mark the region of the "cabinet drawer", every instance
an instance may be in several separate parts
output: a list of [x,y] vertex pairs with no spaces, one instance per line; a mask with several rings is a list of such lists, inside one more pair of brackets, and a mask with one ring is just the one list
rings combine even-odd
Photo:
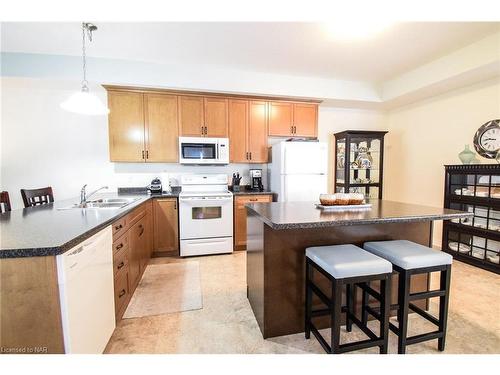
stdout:
[[139,207],[135,209],[129,214],[127,216],[127,223],[130,227],[131,226],[140,219],[146,214],[146,204],[145,206],[144,204]]
[[127,216],[124,217],[114,222],[112,226],[113,240],[115,240],[119,238],[122,234],[126,232],[126,230]]
[[270,195],[252,195],[248,196],[236,197],[236,204],[241,205],[243,205],[249,203],[263,203],[272,202],[272,196]]
[[114,255],[124,249],[128,249],[129,245],[129,237],[128,235],[126,236],[122,236],[113,242],[113,253]]
[[128,258],[128,246],[127,246],[114,253],[113,259],[114,275],[115,278],[119,277],[122,273],[127,272],[128,268],[129,259]]
[[119,277],[114,280],[115,292],[115,308],[116,316],[117,320],[121,319],[129,299],[128,272],[124,272]]

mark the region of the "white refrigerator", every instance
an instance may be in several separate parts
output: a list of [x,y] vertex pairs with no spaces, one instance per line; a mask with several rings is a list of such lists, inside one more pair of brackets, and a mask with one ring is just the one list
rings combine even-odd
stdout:
[[300,141],[287,142],[283,141],[272,146],[272,160],[269,166],[270,182],[271,191],[278,193],[278,202],[293,201],[319,201],[319,195],[323,193],[327,193],[327,169],[328,145],[324,142]]

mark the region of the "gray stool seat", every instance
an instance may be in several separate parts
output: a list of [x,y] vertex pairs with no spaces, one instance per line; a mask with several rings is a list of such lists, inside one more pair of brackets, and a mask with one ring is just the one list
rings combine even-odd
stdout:
[[365,242],[364,246],[365,250],[387,260],[393,264],[406,270],[452,264],[452,256],[446,253],[432,249],[428,247],[406,240],[394,240],[390,241]]
[[333,277],[339,279],[362,276],[383,274],[392,272],[392,264],[388,261],[381,258],[354,245],[348,244],[344,245],[339,245],[312,247],[306,249],[306,256]]

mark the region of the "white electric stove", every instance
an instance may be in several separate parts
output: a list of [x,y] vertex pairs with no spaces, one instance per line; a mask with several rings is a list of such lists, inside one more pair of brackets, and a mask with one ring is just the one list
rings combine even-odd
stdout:
[[233,195],[228,189],[228,183],[226,174],[182,175],[181,180],[182,191],[179,195],[180,250],[180,256],[193,256],[210,254],[229,253],[233,252]]

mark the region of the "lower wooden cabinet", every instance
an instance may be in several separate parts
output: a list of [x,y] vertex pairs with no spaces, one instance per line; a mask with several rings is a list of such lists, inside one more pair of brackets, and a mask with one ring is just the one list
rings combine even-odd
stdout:
[[247,214],[245,204],[250,203],[265,203],[272,202],[272,195],[271,194],[267,195],[252,195],[234,196],[234,250],[246,250],[247,232]]
[[150,200],[131,212],[113,223],[113,256],[114,274],[115,308],[116,320],[119,321],[122,317],[148,263],[152,252],[152,234],[153,229],[152,206]]
[[178,213],[177,198],[153,199],[153,250],[158,253],[167,252],[179,252]]

